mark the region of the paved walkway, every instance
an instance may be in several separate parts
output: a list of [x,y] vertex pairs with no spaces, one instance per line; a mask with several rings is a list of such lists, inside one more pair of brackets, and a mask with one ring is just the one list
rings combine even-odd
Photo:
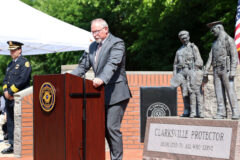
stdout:
[[[124,151],[123,160],[142,160],[142,154],[143,150],[135,149],[125,149]],[[108,151],[106,153],[106,160],[110,160],[110,155]]]
[[[130,149],[126,150],[124,150],[124,155],[123,160],[142,160],[142,150]],[[12,155],[8,155],[12,157],[7,157],[4,155],[6,157],[0,157],[0,160],[33,160],[33,157],[29,157],[19,158],[13,157],[13,154],[10,154]],[[107,150],[106,153],[106,160],[110,160],[109,152]]]
[[10,145],[5,142],[7,141],[3,141],[3,137],[1,132],[0,134],[0,159],[2,160],[2,157],[14,157],[14,155],[13,154],[9,154],[5,155],[1,154],[1,151],[4,149],[8,148],[9,146]]

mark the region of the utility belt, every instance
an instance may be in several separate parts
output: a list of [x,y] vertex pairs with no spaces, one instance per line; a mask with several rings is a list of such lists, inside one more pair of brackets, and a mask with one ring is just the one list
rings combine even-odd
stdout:
[[230,69],[230,57],[228,56],[220,60],[217,60],[213,61],[213,67],[219,68],[217,67],[219,67],[228,69],[226,70],[229,71]]
[[193,70],[194,68],[194,67],[186,65],[187,66],[181,66],[177,67],[177,71],[179,72],[180,71],[186,70],[184,69]]

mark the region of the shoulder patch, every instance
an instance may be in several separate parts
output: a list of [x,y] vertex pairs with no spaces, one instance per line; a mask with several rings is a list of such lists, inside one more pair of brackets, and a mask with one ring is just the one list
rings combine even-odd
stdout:
[[30,63],[27,61],[26,63],[25,61],[25,66],[28,67],[30,67]]

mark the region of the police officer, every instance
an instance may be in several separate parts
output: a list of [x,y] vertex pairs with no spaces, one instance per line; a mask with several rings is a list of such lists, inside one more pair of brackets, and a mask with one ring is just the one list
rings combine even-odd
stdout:
[[215,117],[213,118],[218,119],[222,119],[226,117],[226,99],[225,93],[226,91],[227,95],[232,111],[232,119],[239,119],[240,115],[238,106],[237,97],[234,87],[234,79],[236,72],[237,65],[238,59],[238,55],[235,43],[234,41],[225,31],[221,21],[217,21],[207,24],[207,25],[211,30],[211,31],[216,38],[217,39],[213,42],[212,46],[206,66],[205,76],[206,75],[207,75],[211,65],[213,66],[213,72],[214,84],[217,101],[217,113]]
[[7,68],[5,77],[3,81],[3,86],[4,96],[6,100],[6,106],[5,104],[7,116],[7,125],[8,139],[10,146],[10,147],[5,149],[0,153],[5,154],[13,153],[14,149],[13,144],[14,144],[13,139],[14,141],[14,101],[13,94],[30,86],[31,67],[29,61],[25,58],[22,55],[22,45],[24,44],[16,41],[8,41],[10,53],[12,60],[8,65]]
[[184,113],[180,116],[185,117],[189,117],[190,115],[190,97],[187,85],[188,83],[188,79],[187,79],[189,72],[195,69],[195,67],[200,68],[203,66],[203,62],[198,48],[195,44],[190,42],[190,36],[188,31],[183,30],[179,32],[178,36],[183,45],[177,51],[175,57],[173,68],[173,74],[176,79],[182,79],[181,82],[181,90],[183,98],[184,104]]

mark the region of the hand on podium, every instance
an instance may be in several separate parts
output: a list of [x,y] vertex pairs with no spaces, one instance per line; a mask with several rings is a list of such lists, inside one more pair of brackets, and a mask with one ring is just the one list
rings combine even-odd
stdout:
[[93,81],[93,86],[96,88],[102,85],[103,85],[104,82],[102,82],[104,81],[99,78],[94,78]]

